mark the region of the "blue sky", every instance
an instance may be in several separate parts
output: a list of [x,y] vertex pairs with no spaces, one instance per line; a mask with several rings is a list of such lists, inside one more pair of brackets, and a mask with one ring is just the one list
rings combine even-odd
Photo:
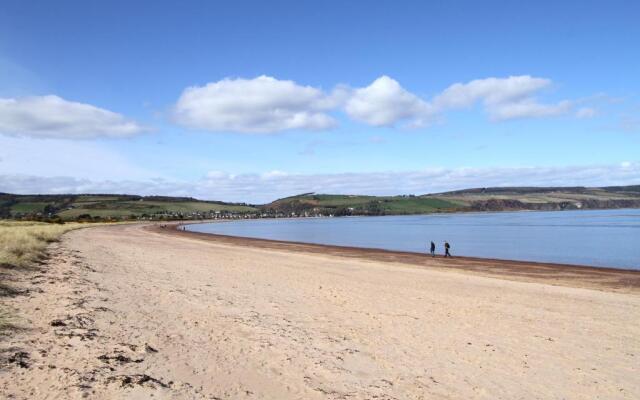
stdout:
[[474,186],[564,184],[569,185],[640,184],[640,52],[636,51],[640,40],[640,4],[633,2],[451,2],[430,5],[426,2],[302,1],[166,2],[4,1],[0,13],[0,191],[25,193],[98,192],[193,195],[200,198],[259,202],[304,191],[382,194],[422,193]]

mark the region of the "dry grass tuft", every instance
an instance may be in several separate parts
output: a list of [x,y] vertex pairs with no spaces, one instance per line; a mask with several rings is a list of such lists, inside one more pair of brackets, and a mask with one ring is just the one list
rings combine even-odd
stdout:
[[17,330],[18,328],[14,323],[15,317],[11,314],[4,310],[0,308],[0,337],[8,334],[13,331]]
[[26,267],[43,257],[46,248],[48,244],[57,240],[63,233],[88,225],[79,223],[55,224],[51,224],[35,222],[0,221],[0,265],[19,267]]
[[[53,224],[49,223],[0,220],[0,272],[0,300],[4,297],[10,297],[24,293],[18,288],[14,287],[11,276],[16,273],[20,273],[16,268],[24,269],[32,267],[34,263],[44,258],[48,244],[58,240],[62,234],[68,231],[94,225],[95,224],[77,223]],[[14,323],[15,317],[0,301],[0,337],[9,334],[19,328]]]

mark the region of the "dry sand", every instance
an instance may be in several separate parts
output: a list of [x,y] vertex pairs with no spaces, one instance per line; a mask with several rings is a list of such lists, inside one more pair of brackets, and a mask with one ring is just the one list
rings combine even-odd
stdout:
[[132,225],[93,228],[67,233],[61,243],[51,246],[51,258],[41,271],[23,274],[21,285],[29,293],[5,300],[23,318],[15,323],[24,328],[1,340],[0,397],[22,399],[73,398],[298,399],[640,399],[640,298],[633,273],[603,274],[599,281],[591,273],[542,276],[533,264],[527,274],[508,272],[507,264],[501,266],[502,276],[488,262],[428,260],[411,262],[401,257],[358,257],[326,248],[325,255],[318,250],[213,239]]

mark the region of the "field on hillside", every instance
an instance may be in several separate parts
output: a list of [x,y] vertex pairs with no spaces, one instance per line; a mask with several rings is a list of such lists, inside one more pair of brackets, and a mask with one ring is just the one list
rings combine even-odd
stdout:
[[152,197],[107,195],[28,195],[22,196],[16,195],[0,194],[0,218],[29,218],[38,217],[45,218],[58,217],[64,220],[72,220],[86,216],[117,219],[128,218],[137,218],[145,216],[190,216],[195,215],[202,216],[217,212],[241,213],[252,212],[257,212],[256,208],[242,204],[200,201],[192,198]]
[[83,214],[88,214],[94,216],[119,218],[134,215],[151,215],[161,213],[178,213],[187,214],[195,212],[207,213],[216,211],[243,212],[255,211],[254,207],[235,205],[224,205],[206,202],[190,201],[181,202],[175,201],[139,201],[79,201],[72,204],[72,208],[59,212],[58,215],[64,219],[74,219]]
[[414,214],[453,210],[460,206],[459,202],[436,198],[409,196],[366,196],[344,195],[324,195],[306,194],[282,199],[266,206],[293,212],[300,211],[318,210],[324,212],[338,212],[347,210],[351,213],[390,214]]
[[352,215],[413,214],[437,212],[527,210],[551,210],[609,208],[640,208],[640,186],[635,186],[594,188],[574,187],[558,188],[519,187],[483,188],[417,196],[375,196],[327,195],[310,193],[284,198],[264,206],[287,214],[309,212],[329,213],[339,215]]
[[500,189],[475,190],[452,192],[434,195],[428,195],[423,197],[435,198],[439,198],[450,201],[456,201],[463,204],[469,204],[475,201],[485,201],[490,199],[505,200],[514,200],[526,203],[549,203],[572,202],[599,201],[636,200],[640,198],[640,190],[607,190],[598,188],[575,190],[563,190],[561,187],[556,190],[546,190],[534,191],[511,189],[506,188],[502,190]]
[[49,220],[54,219],[92,221],[101,219],[114,220],[147,218],[160,219],[197,219],[222,217],[235,218],[264,216],[269,217],[297,216],[394,215],[443,212],[479,211],[546,210],[628,208],[640,208],[640,185],[630,186],[593,188],[577,187],[510,187],[470,189],[436,194],[387,196],[318,194],[309,193],[283,198],[264,205],[250,205],[243,203],[229,203],[214,201],[203,201],[188,197],[117,195],[22,195],[0,194],[0,218]]

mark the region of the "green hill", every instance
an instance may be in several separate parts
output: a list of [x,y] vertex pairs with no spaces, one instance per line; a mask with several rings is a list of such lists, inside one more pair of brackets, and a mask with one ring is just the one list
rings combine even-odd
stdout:
[[484,188],[471,189],[428,195],[426,197],[442,199],[457,202],[474,211],[535,210],[588,209],[629,208],[640,208],[640,185],[633,186],[621,186],[596,188],[578,187],[518,187]]
[[439,212],[490,211],[528,210],[550,210],[610,208],[640,208],[640,185],[596,188],[576,187],[520,187],[480,188],[416,196],[378,196],[328,195],[310,193],[279,199],[261,208],[289,215],[384,215],[415,214]]
[[0,218],[73,220],[178,219],[308,216],[387,215],[418,214],[441,212],[533,210],[552,210],[610,208],[640,208],[640,185],[595,188],[577,187],[521,187],[479,188],[424,195],[383,196],[341,195],[307,193],[280,199],[266,205],[252,205],[241,203],[228,203],[216,201],[203,201],[188,197],[116,195],[17,195],[0,193]]
[[191,198],[152,196],[111,195],[22,195],[0,194],[0,217],[7,218],[52,218],[57,217],[63,220],[92,219],[134,219],[143,218],[166,219],[197,218],[207,218],[222,214],[232,214],[255,213],[259,210],[251,205],[210,201],[202,201]]
[[443,199],[426,197],[406,196],[374,196],[342,195],[308,194],[300,195],[277,200],[269,204],[262,206],[262,209],[276,211],[289,215],[293,214],[300,215],[374,215],[397,214],[416,214],[456,210],[461,205],[456,202]]

